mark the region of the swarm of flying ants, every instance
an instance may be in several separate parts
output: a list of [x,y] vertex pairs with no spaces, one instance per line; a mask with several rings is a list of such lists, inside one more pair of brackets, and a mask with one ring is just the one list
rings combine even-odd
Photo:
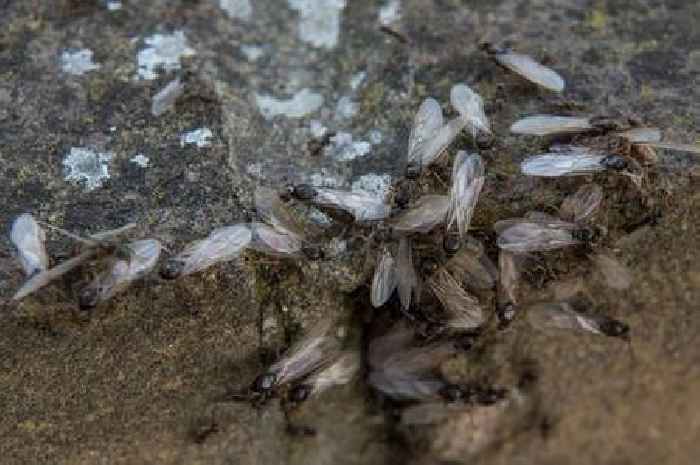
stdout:
[[[608,286],[624,290],[632,282],[628,269],[600,247],[591,247],[599,232],[592,220],[605,195],[600,185],[586,183],[562,202],[558,216],[532,211],[519,218],[502,219],[494,224],[499,252],[497,265],[493,263],[478,240],[469,235],[470,224],[486,179],[487,165],[477,152],[458,151],[453,159],[449,191],[415,196],[417,180],[439,162],[447,159],[446,150],[463,130],[475,140],[494,136],[480,96],[463,82],[452,87],[449,101],[459,115],[445,122],[439,101],[426,97],[416,112],[408,142],[405,179],[397,183],[390,199],[368,194],[302,184],[286,186],[282,192],[262,186],[255,190],[256,221],[221,227],[168,258],[160,269],[161,278],[174,280],[238,258],[248,249],[279,258],[323,260],[322,227],[299,214],[299,206],[313,206],[344,227],[364,229],[377,257],[369,299],[374,308],[385,306],[397,290],[399,307],[407,318],[368,343],[366,378],[371,388],[386,398],[403,403],[442,400],[489,405],[508,395],[507,390],[484,386],[460,386],[448,383],[439,373],[438,366],[461,349],[455,342],[455,335],[476,335],[494,313],[502,328],[521,315],[536,329],[558,328],[628,339],[629,326],[606,316],[579,310],[569,301],[523,302],[520,281],[536,254],[574,246],[589,245],[591,264],[601,271]],[[94,278],[79,293],[79,307],[89,309],[123,291],[157,267],[162,247],[158,240],[146,239],[126,242],[117,238],[133,230],[133,224],[85,237],[37,221],[28,213],[15,219],[9,234],[27,279],[14,296],[14,301],[26,298],[59,277],[87,263],[98,264]],[[636,120],[621,121],[600,116],[532,115],[513,123],[509,130],[514,134],[540,137],[570,135],[577,143],[569,145],[552,145],[547,152],[528,156],[521,162],[522,175],[544,177],[578,176],[606,172],[627,176],[639,186],[643,166],[656,162],[656,148],[700,153],[699,147],[663,141],[659,128],[646,127]],[[322,319],[238,397],[261,400],[277,395],[294,404],[356,378],[363,368],[359,351],[345,348],[335,318]],[[486,45],[482,48],[498,65],[548,91],[563,92],[566,83],[559,74],[526,55]],[[81,250],[71,258],[51,268],[45,245],[45,226],[78,241]],[[427,317],[419,310],[426,297],[440,304],[441,312],[428,318],[436,330],[420,343],[408,322]],[[496,311],[490,313],[478,290],[495,289]],[[441,247],[426,246],[423,236],[440,237]],[[161,113],[169,102],[153,102]]]

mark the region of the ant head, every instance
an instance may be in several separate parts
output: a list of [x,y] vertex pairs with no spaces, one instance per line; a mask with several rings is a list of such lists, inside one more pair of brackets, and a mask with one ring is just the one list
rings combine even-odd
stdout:
[[306,257],[310,260],[314,261],[322,259],[324,257],[323,250],[318,244],[304,244],[302,247],[302,251]]
[[272,390],[276,382],[276,375],[271,373],[264,373],[256,378],[251,385],[250,390],[256,393],[261,394],[265,394]]
[[465,394],[461,386],[454,384],[447,384],[440,390],[440,394],[446,401],[451,402],[455,402],[464,399]]
[[620,171],[628,167],[628,161],[624,157],[617,155],[608,155],[600,162],[605,168],[617,171]]
[[413,180],[417,179],[420,173],[420,168],[418,164],[414,162],[409,162],[406,169],[406,177],[409,179]]
[[160,276],[164,279],[170,280],[178,278],[182,273],[184,269],[185,263],[180,260],[171,258],[167,260],[160,271]]
[[628,339],[629,335],[630,329],[628,325],[620,321],[612,319],[610,319],[600,324],[599,329],[606,335],[612,337],[619,337],[623,339]]
[[99,288],[91,286],[82,290],[79,295],[79,306],[81,310],[89,310],[95,307],[99,300]]
[[458,253],[462,245],[461,240],[459,234],[455,233],[449,233],[444,236],[443,243],[443,248],[447,254],[447,255],[451,257]]
[[293,187],[291,193],[292,197],[298,200],[305,201],[313,199],[317,195],[317,191],[311,185],[307,184],[299,184],[294,186]]

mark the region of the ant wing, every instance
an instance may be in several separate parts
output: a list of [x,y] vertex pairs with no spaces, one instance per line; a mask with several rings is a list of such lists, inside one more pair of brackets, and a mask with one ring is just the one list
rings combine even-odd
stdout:
[[450,97],[451,104],[459,113],[462,118],[466,121],[473,132],[482,131],[486,133],[491,134],[490,124],[484,110],[484,104],[482,98],[467,85],[461,83],[453,86],[451,90]]
[[314,371],[326,365],[337,357],[342,341],[334,332],[334,320],[330,318],[324,318],[287,351],[283,357],[271,366],[268,372],[276,374],[276,385],[281,385],[295,381],[308,375]]
[[71,258],[52,268],[34,275],[16,292],[12,299],[19,300],[35,292],[48,284],[52,281],[75,269],[83,263],[97,255],[97,250],[92,248],[82,252],[76,256]]
[[497,240],[498,247],[504,250],[516,253],[522,253],[553,250],[579,244],[581,242],[573,237],[572,230],[576,229],[576,225],[564,222],[559,222],[562,224],[524,220],[507,226],[497,223],[496,227],[497,231],[500,230]]
[[579,117],[548,115],[533,115],[516,121],[511,127],[510,131],[515,134],[542,136],[589,132],[595,128],[591,123],[590,117]]
[[426,233],[430,231],[438,225],[444,223],[449,206],[449,197],[440,195],[425,195],[418,199],[416,203],[410,208],[404,210],[397,216],[391,220],[391,225],[396,232],[403,233]]
[[12,243],[16,249],[18,258],[26,275],[29,277],[38,272],[43,272],[47,270],[49,266],[49,259],[45,245],[45,232],[31,214],[26,213],[17,217],[14,221],[11,228],[10,237]]
[[598,184],[587,184],[580,187],[577,192],[565,198],[559,210],[561,219],[578,223],[588,220],[593,216],[601,204],[603,197],[603,190]]
[[374,273],[371,290],[371,302],[373,307],[377,308],[385,304],[389,299],[398,285],[397,265],[396,261],[387,247],[385,247],[380,256]]
[[521,164],[521,172],[526,175],[532,176],[551,177],[585,175],[605,170],[606,168],[602,162],[609,154],[592,150],[586,147],[574,146],[562,146],[557,151],[528,157]]
[[498,53],[494,55],[497,62],[501,65],[533,83],[538,85],[548,90],[556,92],[563,92],[565,85],[564,79],[556,72],[550,68],[539,63],[528,55],[508,51],[504,53]]
[[469,294],[451,274],[446,269],[442,268],[427,282],[432,292],[441,303],[447,314],[446,326],[458,330],[467,330],[479,327],[485,322],[485,315],[477,299]]
[[447,215],[447,230],[456,222],[461,238],[467,233],[477,201],[485,180],[484,165],[481,157],[477,154],[470,155],[463,151],[459,151],[457,155],[453,167],[452,184],[449,196],[449,209]]
[[400,238],[396,262],[397,285],[401,304],[404,310],[408,310],[413,296],[419,297],[419,284],[412,257],[412,247],[410,239],[403,237]]
[[274,190],[263,186],[258,186],[255,191],[255,206],[258,213],[265,222],[283,234],[293,235],[302,240],[306,237],[304,226],[300,223],[284,202],[279,197],[278,193]]
[[232,260],[238,257],[250,243],[252,239],[252,233],[248,225],[242,224],[218,228],[213,231],[205,238],[189,244],[180,254],[170,259],[176,262],[181,262],[183,266],[179,276],[183,276],[200,271],[218,263]]
[[419,148],[428,140],[434,138],[439,129],[443,126],[443,117],[442,110],[439,103],[434,98],[426,98],[420,106],[414,118],[413,126],[409,137],[408,150],[408,164],[414,163],[420,165],[422,158]]

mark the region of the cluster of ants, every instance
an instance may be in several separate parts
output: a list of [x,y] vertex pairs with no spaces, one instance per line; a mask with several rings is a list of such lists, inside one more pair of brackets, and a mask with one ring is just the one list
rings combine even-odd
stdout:
[[[531,254],[588,244],[597,232],[591,221],[604,196],[601,186],[588,183],[563,201],[558,216],[532,211],[520,218],[504,219],[494,225],[499,253],[497,266],[489,259],[482,244],[467,233],[486,177],[484,162],[478,153],[458,152],[453,161],[450,188],[447,194],[416,195],[418,180],[432,164],[445,159],[447,149],[462,131],[469,131],[475,140],[493,136],[481,97],[465,84],[457,84],[451,89],[450,102],[459,115],[445,123],[440,103],[427,97],[417,110],[408,142],[406,178],[396,183],[391,200],[379,195],[302,184],[292,185],[281,191],[259,186],[254,195],[259,220],[218,228],[167,260],[159,272],[164,279],[174,279],[202,271],[216,264],[236,259],[248,249],[282,258],[321,259],[323,249],[312,239],[319,236],[319,225],[299,215],[298,205],[311,206],[327,214],[335,222],[369,229],[379,252],[371,286],[371,305],[381,308],[397,292],[402,312],[411,320],[415,320],[426,293],[442,304],[441,317],[430,319],[436,328],[426,343],[417,343],[413,329],[404,320],[369,343],[367,382],[380,394],[398,402],[419,402],[439,399],[484,405],[493,404],[508,395],[507,389],[449,384],[439,373],[438,367],[460,349],[454,342],[454,334],[476,334],[487,322],[487,312],[478,296],[479,290],[496,289],[496,315],[502,327],[521,314],[535,327],[569,329],[628,339],[629,327],[619,320],[577,309],[568,301],[524,303],[520,296],[521,275]],[[100,262],[102,271],[79,293],[79,306],[84,309],[103,303],[157,267],[162,247],[160,242],[151,238],[123,244],[115,239],[135,225],[84,237],[36,221],[30,214],[22,214],[12,224],[11,238],[28,279],[13,298],[22,299],[86,262]],[[627,176],[636,184],[641,183],[642,165],[656,162],[655,148],[699,152],[696,146],[663,142],[660,129],[642,126],[639,122],[589,116],[533,115],[513,123],[511,133],[543,137],[571,135],[577,144],[551,146],[549,152],[526,157],[521,164],[522,175],[545,177],[577,176],[609,171]],[[258,377],[240,398],[261,400],[281,394],[294,404],[356,378],[363,363],[358,351],[345,349],[337,322],[331,316],[318,322],[274,364]],[[528,56],[505,48],[483,47],[499,65],[549,91],[562,92],[566,84],[559,74]],[[53,228],[81,243],[81,252],[50,269],[42,226]],[[623,290],[631,284],[630,272],[611,255],[599,252],[590,255],[609,286]],[[438,232],[442,237],[442,249],[422,253],[419,268],[413,261],[421,237]],[[614,142],[604,146],[596,142],[602,139]]]

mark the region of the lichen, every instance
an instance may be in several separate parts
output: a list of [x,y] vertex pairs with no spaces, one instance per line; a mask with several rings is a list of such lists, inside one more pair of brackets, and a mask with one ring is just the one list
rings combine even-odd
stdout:
[[108,152],[100,153],[84,147],[72,147],[70,152],[62,162],[66,171],[65,178],[66,181],[83,183],[86,191],[91,191],[101,186],[103,181],[110,178],[109,171],[109,162],[113,158],[113,154]]
[[183,57],[189,57],[195,55],[196,51],[190,47],[183,31],[179,30],[169,34],[156,34],[145,39],[146,48],[140,51],[137,56],[138,66],[138,77],[142,79],[151,80],[157,79],[158,76],[157,71],[160,69],[167,72],[181,69],[180,59]]
[[63,72],[70,74],[81,76],[91,71],[99,69],[100,65],[93,62],[93,52],[88,49],[82,49],[78,50],[66,50],[61,53],[61,68]]

